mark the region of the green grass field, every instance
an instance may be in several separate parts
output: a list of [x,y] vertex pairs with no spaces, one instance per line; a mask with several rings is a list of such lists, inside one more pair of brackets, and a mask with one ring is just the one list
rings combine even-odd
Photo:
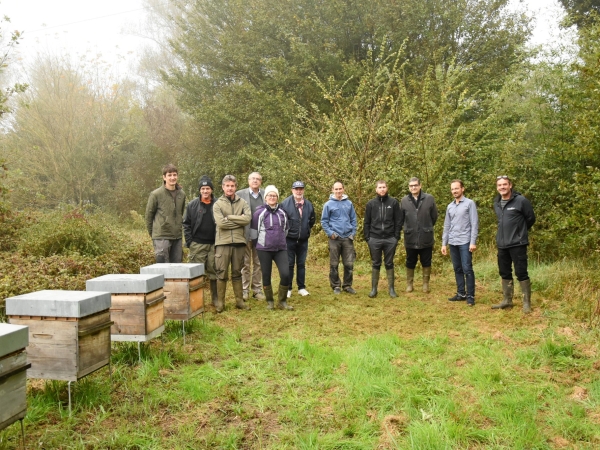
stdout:
[[[388,299],[385,279],[381,279],[379,297],[370,300],[370,266],[357,262],[354,285],[359,295],[333,295],[327,281],[327,260],[311,260],[308,267],[308,297],[299,297],[295,290],[290,302],[296,311],[267,311],[263,302],[251,301],[251,312],[235,310],[230,288],[226,312],[217,316],[210,306],[204,315],[187,323],[186,345],[182,341],[181,323],[169,321],[164,335],[144,347],[139,364],[136,344],[113,343],[112,383],[106,367],[74,384],[73,415],[68,417],[66,382],[29,380],[25,428],[27,448],[70,449],[509,449],[600,448],[600,397],[597,274],[565,261],[549,265],[533,264],[530,271],[533,282],[532,315],[523,315],[518,294],[510,312],[489,309],[502,298],[494,258],[479,255],[475,263],[477,282],[476,307],[446,301],[454,292],[453,272],[448,260],[435,260],[430,295],[420,292],[420,271],[416,274],[415,293],[404,294],[404,267],[396,266],[398,299]],[[20,427],[16,423],[0,433],[0,449],[20,448]]]

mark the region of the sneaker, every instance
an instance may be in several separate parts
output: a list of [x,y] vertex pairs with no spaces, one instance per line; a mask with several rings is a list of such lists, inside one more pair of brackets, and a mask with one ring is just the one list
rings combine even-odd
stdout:
[[254,298],[258,300],[266,300],[266,296],[261,292],[255,292],[253,295]]
[[463,301],[467,300],[467,297],[465,296],[461,296],[460,294],[456,294],[454,297],[448,298],[448,301],[454,302],[457,301]]
[[[309,294],[309,292],[305,289],[302,289],[298,290],[298,293],[302,296],[308,296]],[[288,292],[291,293],[291,291]]]
[[333,290],[333,292],[336,296],[337,295],[341,293],[341,289],[339,287],[335,287]]
[[344,287],[344,291],[350,294],[356,294],[356,291],[351,287],[349,286],[345,288]]
[[291,298],[292,292],[292,290],[288,290],[287,293],[287,298]]
[[467,297],[467,306],[472,307],[475,305],[475,301],[473,297]]
[[248,290],[243,290],[243,300],[246,301],[249,299],[249,294]]

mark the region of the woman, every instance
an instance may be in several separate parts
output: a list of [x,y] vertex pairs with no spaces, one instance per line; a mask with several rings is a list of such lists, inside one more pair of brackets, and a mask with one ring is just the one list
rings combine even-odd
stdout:
[[251,224],[251,235],[256,248],[262,272],[262,281],[268,309],[274,309],[274,300],[271,282],[272,264],[274,260],[279,272],[280,282],[278,293],[278,308],[284,310],[290,310],[294,308],[288,305],[286,300],[289,281],[289,266],[286,242],[286,237],[289,226],[287,214],[278,204],[279,192],[275,186],[270,185],[265,188],[264,196],[266,204],[259,206],[254,213]]

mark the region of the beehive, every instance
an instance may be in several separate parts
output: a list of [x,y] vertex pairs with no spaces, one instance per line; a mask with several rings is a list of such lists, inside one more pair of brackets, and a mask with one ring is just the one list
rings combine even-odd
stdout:
[[16,421],[25,418],[27,405],[26,400],[26,371],[30,365],[27,361],[27,357],[26,348],[28,344],[28,328],[24,326],[0,323],[0,397],[2,405],[0,409],[0,430],[4,429]]
[[178,320],[189,320],[204,311],[203,290],[205,285],[204,264],[182,263],[164,263],[141,267],[140,274],[161,274],[165,277],[164,288],[164,294],[166,298],[164,303],[165,315],[165,319]]
[[111,330],[111,340],[116,341],[132,341],[145,342],[161,334],[164,329],[164,309],[163,305],[165,297],[163,292],[164,278],[161,274],[110,274],[86,281],[86,289],[92,291],[106,291],[111,293],[111,299],[110,316],[113,323]]
[[110,359],[110,328],[112,324],[109,312],[111,297],[109,292],[50,290],[43,290],[6,299],[6,314],[11,324],[29,326],[29,338],[28,357],[31,367],[27,372],[27,377],[71,381],[75,381],[108,364]]

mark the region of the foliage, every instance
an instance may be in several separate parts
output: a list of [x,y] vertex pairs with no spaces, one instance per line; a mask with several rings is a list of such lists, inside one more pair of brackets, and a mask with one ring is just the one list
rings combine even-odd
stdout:
[[574,24],[581,28],[588,26],[594,22],[597,18],[597,14],[600,13],[600,0],[558,0],[565,9],[568,15],[564,24],[569,25]]

